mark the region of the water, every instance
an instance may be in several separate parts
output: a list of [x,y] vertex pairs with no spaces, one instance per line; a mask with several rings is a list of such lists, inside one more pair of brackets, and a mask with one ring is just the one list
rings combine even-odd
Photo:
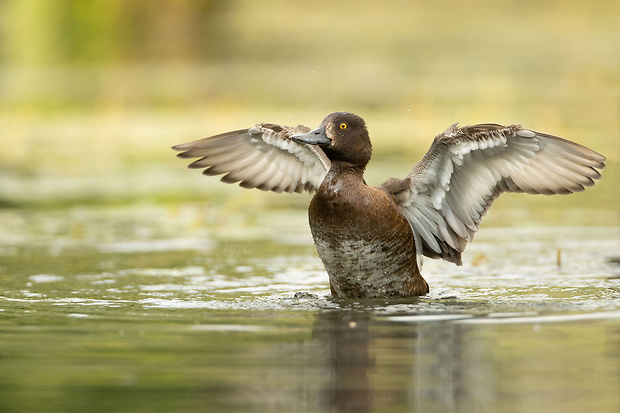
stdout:
[[466,250],[463,268],[426,259],[423,272],[431,287],[430,295],[417,299],[371,300],[336,300],[329,297],[327,277],[312,245],[303,209],[272,208],[259,214],[226,205],[213,209],[201,204],[145,205],[122,207],[77,207],[52,210],[0,210],[0,412],[130,411],[135,412],[251,411],[530,412],[620,411],[620,240],[618,227],[483,228]]

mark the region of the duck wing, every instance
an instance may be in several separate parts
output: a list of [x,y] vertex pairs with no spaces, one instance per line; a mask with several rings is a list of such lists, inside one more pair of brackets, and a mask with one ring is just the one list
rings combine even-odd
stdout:
[[423,255],[433,258],[442,258],[458,265],[462,265],[461,256],[467,242],[472,240],[484,216],[498,196],[505,192],[552,195],[579,192],[592,185],[601,177],[599,170],[604,168],[605,157],[576,143],[554,136],[521,128],[519,125],[504,126],[495,124],[482,124],[460,127],[455,124],[436,137],[430,149],[404,180],[390,179],[381,186],[394,195],[398,207],[411,224],[414,234],[419,265]]
[[220,180],[227,183],[241,182],[239,186],[279,192],[314,192],[320,185],[331,165],[330,161],[319,147],[296,142],[290,139],[291,135],[310,132],[310,128],[301,125],[294,127],[265,123],[260,123],[251,128],[233,131],[191,142],[174,146],[173,149],[182,152],[177,157],[184,158],[200,158],[189,165],[190,168],[204,168],[203,175],[224,175]]

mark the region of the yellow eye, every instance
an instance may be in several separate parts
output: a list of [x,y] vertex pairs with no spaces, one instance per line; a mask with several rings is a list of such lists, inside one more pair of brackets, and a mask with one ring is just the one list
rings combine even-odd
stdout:
[[342,129],[345,129],[349,126],[345,123],[342,123],[338,126]]

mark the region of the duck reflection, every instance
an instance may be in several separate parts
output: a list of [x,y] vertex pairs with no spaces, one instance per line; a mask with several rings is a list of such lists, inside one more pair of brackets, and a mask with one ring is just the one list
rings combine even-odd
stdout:
[[335,311],[319,314],[313,330],[313,339],[324,342],[327,353],[326,358],[328,365],[329,378],[326,386],[321,392],[320,400],[324,407],[329,407],[338,412],[366,412],[371,410],[373,403],[373,393],[368,373],[374,368],[374,360],[370,353],[370,343],[371,339],[369,330],[370,314],[365,312],[347,311]]
[[370,312],[347,310],[336,310],[318,315],[313,328],[313,341],[322,343],[325,353],[323,360],[327,365],[325,369],[329,375],[319,393],[321,408],[326,411],[345,412],[365,412],[400,407],[407,411],[424,411],[459,412],[474,408],[468,401],[477,400],[488,404],[493,397],[494,391],[481,384],[494,382],[491,364],[485,358],[488,353],[483,342],[464,340],[462,327],[451,322],[395,323]]

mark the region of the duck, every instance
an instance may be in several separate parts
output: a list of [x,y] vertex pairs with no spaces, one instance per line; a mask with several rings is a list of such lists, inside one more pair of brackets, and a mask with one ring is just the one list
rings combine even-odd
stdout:
[[485,215],[496,199],[504,192],[551,195],[576,193],[594,185],[601,175],[606,159],[603,155],[570,140],[512,125],[489,123],[461,126],[454,124],[434,138],[429,150],[405,178],[390,178],[378,187],[368,186],[363,176],[372,154],[372,144],[364,118],[349,112],[334,112],[325,117],[315,130],[302,125],[293,127],[270,123],[259,123],[252,127],[233,131],[174,146],[181,159],[196,159],[188,166],[210,176],[222,175],[221,181],[278,193],[314,193],[308,209],[309,224],[316,249],[328,275],[331,295],[338,298],[378,298],[423,296],[429,293],[429,286],[421,274],[423,257],[442,259],[460,266],[464,249],[473,239]]

